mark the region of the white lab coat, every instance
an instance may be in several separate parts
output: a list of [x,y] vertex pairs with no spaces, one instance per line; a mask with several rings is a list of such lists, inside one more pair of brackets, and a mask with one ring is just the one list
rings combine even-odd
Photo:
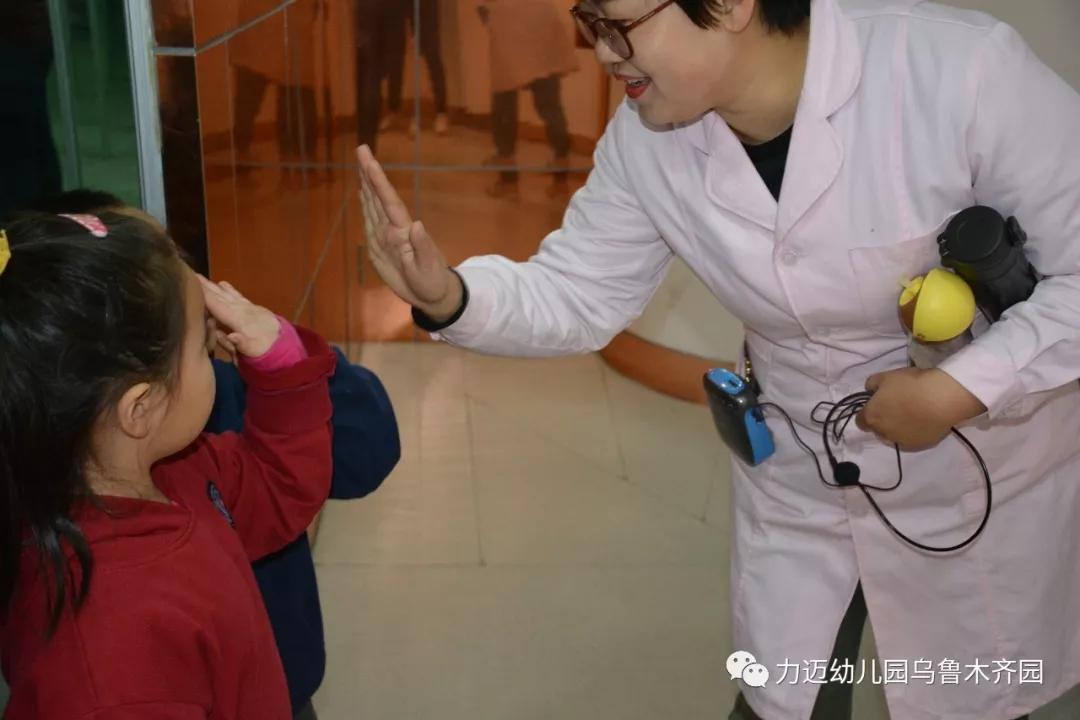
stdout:
[[491,86],[494,93],[518,90],[527,87],[536,80],[569,74],[579,69],[573,41],[576,30],[569,22],[563,22],[560,12],[569,20],[569,13],[553,4],[551,0],[490,0],[482,4],[488,11]]
[[[764,689],[747,689],[748,701],[767,720],[807,719],[819,686],[779,680],[780,665],[827,660],[856,582],[861,577],[881,660],[906,662],[910,681],[884,685],[893,720],[1009,720],[1048,702],[1080,680],[1080,332],[1080,97],[1036,58],[1013,29],[984,15],[911,0],[890,2],[813,0],[808,66],[779,203],[774,201],[734,135],[715,113],[678,128],[648,129],[629,103],[621,107],[598,147],[589,183],[573,198],[562,227],[547,237],[534,258],[520,265],[498,257],[473,258],[460,267],[472,295],[465,315],[441,336],[452,343],[489,353],[534,356],[594,351],[631,323],[647,304],[675,253],[686,261],[728,310],[744,322],[751,356],[766,398],[785,407],[819,451],[820,439],[808,417],[814,404],[861,390],[869,374],[907,366],[906,341],[896,310],[900,282],[938,264],[935,237],[954,213],[977,203],[1017,217],[1031,236],[1026,253],[1045,278],[1034,294],[941,367],[987,404],[989,413],[962,428],[984,455],[993,477],[994,501],[990,523],[975,544],[950,556],[927,554],[905,545],[887,530],[858,489],[826,488],[782,422],[772,422],[778,453],[757,469],[734,463],[732,597],[735,647],[755,654],[774,676]],[[904,484],[877,499],[896,526],[927,545],[950,545],[967,537],[982,516],[983,478],[968,450],[950,437],[933,450],[904,454]],[[865,483],[888,485],[896,478],[894,450],[851,427],[838,455],[861,465]],[[1020,661],[1041,661],[1042,682],[1020,682]],[[919,659],[933,662],[934,676],[910,679]],[[958,685],[938,672],[950,660],[962,668]],[[989,682],[971,670],[983,662]],[[730,681],[719,667],[716,682]]]

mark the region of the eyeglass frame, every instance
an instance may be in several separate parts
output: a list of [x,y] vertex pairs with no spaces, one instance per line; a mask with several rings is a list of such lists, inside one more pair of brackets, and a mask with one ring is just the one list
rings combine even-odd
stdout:
[[[596,27],[601,24],[617,32],[622,38],[628,51],[625,57],[605,41],[609,49],[625,61],[631,59],[634,54],[634,49],[629,37],[629,33],[652,18],[670,5],[674,4],[677,0],[666,0],[658,6],[638,18],[631,21],[615,20],[581,9],[585,3],[578,3],[569,10],[576,22],[586,27],[596,38],[590,43],[595,47],[596,43],[602,40],[602,34],[596,31]],[[578,31],[585,35],[579,24]],[[590,41],[586,35],[585,40]]]

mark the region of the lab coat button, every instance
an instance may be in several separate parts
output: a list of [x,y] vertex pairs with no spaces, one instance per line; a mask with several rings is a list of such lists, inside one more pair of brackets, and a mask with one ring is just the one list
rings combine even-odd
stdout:
[[799,257],[799,253],[793,250],[785,250],[781,256],[781,262],[788,266],[794,266],[798,261]]

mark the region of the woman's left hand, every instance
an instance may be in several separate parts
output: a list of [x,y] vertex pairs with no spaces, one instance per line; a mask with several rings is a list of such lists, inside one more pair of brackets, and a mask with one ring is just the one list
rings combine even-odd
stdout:
[[872,432],[884,441],[908,451],[922,450],[934,446],[947,436],[953,427],[985,412],[986,408],[976,397],[944,371],[932,369],[905,368],[874,375],[867,380],[866,389],[874,394],[856,418],[857,427],[865,431]]

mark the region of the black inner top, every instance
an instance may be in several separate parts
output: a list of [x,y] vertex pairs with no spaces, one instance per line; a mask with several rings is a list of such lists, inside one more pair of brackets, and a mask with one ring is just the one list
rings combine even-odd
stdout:
[[783,180],[792,132],[792,127],[779,136],[767,142],[757,145],[743,145],[751,161],[774,198],[778,200]]

